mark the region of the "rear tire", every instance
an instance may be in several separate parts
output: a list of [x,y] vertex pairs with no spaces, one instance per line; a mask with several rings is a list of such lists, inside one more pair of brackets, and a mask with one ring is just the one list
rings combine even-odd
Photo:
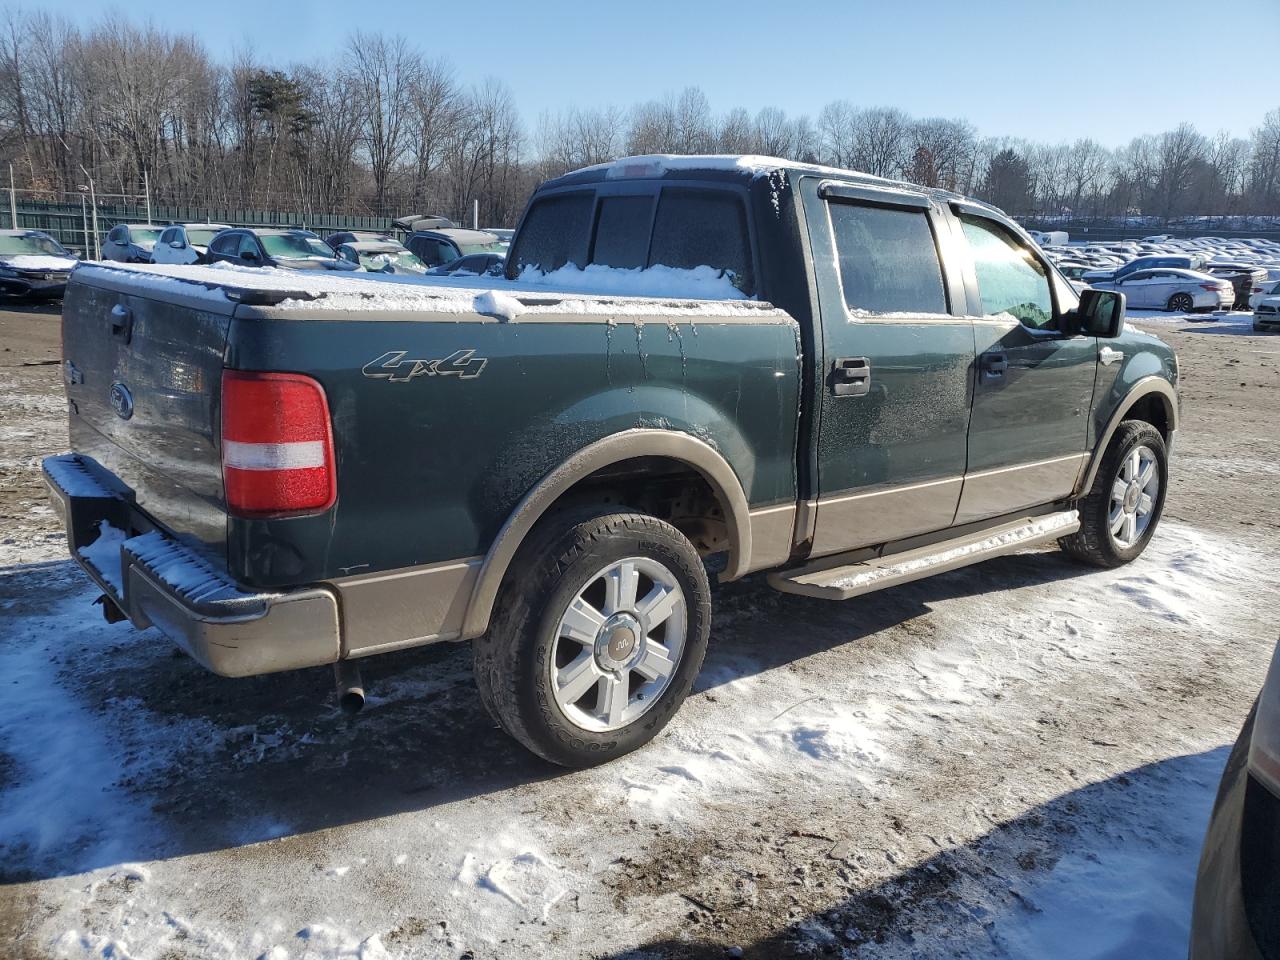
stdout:
[[1168,310],[1174,312],[1189,313],[1193,311],[1194,307],[1194,301],[1190,294],[1183,293],[1173,294],[1168,303]]
[[504,581],[489,632],[474,643],[475,676],[484,703],[500,726],[528,749],[548,761],[570,767],[594,766],[638,749],[662,731],[686,697],[705,656],[710,622],[710,590],[704,565],[691,543],[671,524],[643,514],[617,511],[616,505],[578,508],[543,520],[520,548]]
[[[1155,532],[1162,514],[1168,484],[1167,449],[1163,437],[1153,425],[1144,421],[1122,421],[1105,454],[1090,491],[1077,505],[1081,524],[1079,531],[1059,541],[1061,548],[1073,558],[1095,566],[1111,568],[1130,562],[1141,554]],[[1154,467],[1154,476],[1146,475],[1147,467]]]

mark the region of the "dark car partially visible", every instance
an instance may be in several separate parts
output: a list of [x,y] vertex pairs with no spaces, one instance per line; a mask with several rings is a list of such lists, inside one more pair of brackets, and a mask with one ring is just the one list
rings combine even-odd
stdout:
[[1265,281],[1267,277],[1267,271],[1252,264],[1236,263],[1210,263],[1204,268],[1205,272],[1228,281],[1232,284],[1234,295],[1233,309],[1241,310],[1249,308],[1249,300],[1255,285]]
[[1280,650],[1278,646],[1262,691],[1232,750],[1216,798],[1201,857],[1195,891],[1190,950],[1190,960],[1280,960]]
[[10,229],[0,231],[0,295],[36,299],[56,299],[63,295],[71,272],[77,264],[77,258],[49,235],[37,230]]

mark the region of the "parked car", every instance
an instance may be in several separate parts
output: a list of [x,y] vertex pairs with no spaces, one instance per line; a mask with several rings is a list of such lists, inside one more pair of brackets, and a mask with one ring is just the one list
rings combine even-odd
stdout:
[[1196,255],[1176,255],[1163,254],[1142,256],[1132,259],[1116,269],[1114,279],[1119,280],[1135,272],[1161,268],[1171,268],[1195,271],[1200,270],[1205,262],[1203,257]]
[[55,299],[62,296],[71,271],[77,266],[78,259],[47,233],[34,230],[10,229],[0,231],[0,294],[35,299]]
[[1189,960],[1273,960],[1280,955],[1280,909],[1276,908],[1280,888],[1280,651],[1278,647],[1261,691],[1229,755],[1213,807],[1201,855],[1194,893]]
[[1255,283],[1251,291],[1249,302],[1249,307],[1254,310],[1265,297],[1280,296],[1280,267],[1269,271],[1269,274],[1275,274],[1268,279]]
[[1164,268],[1132,272],[1121,278],[1109,281],[1089,281],[1094,288],[1114,290],[1125,293],[1130,308],[1165,310],[1187,313],[1202,310],[1229,309],[1234,297],[1234,290],[1229,282],[1206,274],[1184,269]]
[[366,241],[342,243],[337,249],[337,256],[366,272],[377,273],[421,275],[428,272],[426,266],[412,253],[399,243],[393,240]]
[[209,262],[223,261],[240,265],[258,267],[267,266],[301,270],[317,269],[338,270],[356,270],[356,265],[340,258],[319,238],[308,231],[289,229],[238,228],[224,231],[213,238],[208,249],[207,258]]
[[208,223],[172,224],[161,232],[152,253],[152,263],[197,264],[207,262],[208,247],[214,236],[221,231],[232,229],[228,225]]
[[367,241],[394,241],[393,237],[387,232],[359,231],[344,231],[332,233],[325,238],[325,242],[336,252],[343,244]]
[[[1076,560],[1111,568],[1139,557],[1158,527],[1169,479],[1168,447],[1178,423],[1177,358],[1157,337],[1124,330],[1124,296],[1107,290],[1076,294],[1024,232],[998,210],[952,193],[792,162],[730,157],[646,157],[585,169],[545,183],[533,195],[512,243],[507,276],[588,266],[611,286],[651,295],[626,304],[626,350],[617,293],[561,294],[527,281],[528,298],[460,295],[446,286],[349,277],[338,310],[317,324],[331,293],[301,278],[255,278],[249,302],[235,272],[155,283],[124,268],[82,267],[72,276],[63,317],[71,453],[47,458],[43,472],[65,524],[71,554],[103,592],[105,614],[158,628],[213,671],[238,676],[335,663],[343,702],[358,706],[358,657],[438,641],[472,639],[480,699],[506,731],[541,757],[570,766],[592,765],[640,747],[666,726],[693,685],[707,647],[711,610],[708,563],[728,582],[760,570],[776,590],[843,600],[1033,545],[1058,543]],[[103,331],[133,311],[146,320],[124,338]],[[674,281],[702,284],[703,299],[670,296]]]
[[436,214],[414,214],[396,219],[392,222],[393,227],[410,235],[415,232],[458,227],[456,223],[449,218]]
[[490,233],[459,228],[442,228],[415,232],[405,241],[405,245],[425,264],[430,267],[440,266],[467,255],[489,253],[504,254],[507,248],[496,236]]
[[1204,272],[1228,281],[1232,284],[1234,295],[1232,307],[1236,309],[1246,309],[1249,305],[1249,299],[1256,284],[1260,284],[1267,276],[1267,271],[1251,264],[1237,263],[1211,262],[1205,266]]
[[1253,315],[1253,330],[1259,332],[1265,331],[1280,326],[1280,295],[1262,298],[1255,307]]
[[116,224],[107,234],[101,246],[101,259],[129,263],[148,263],[152,261],[154,247],[163,228],[148,224]]
[[488,253],[484,254],[473,254],[461,257],[446,264],[432,268],[426,272],[435,275],[474,276],[500,276],[504,274],[505,257],[500,254]]

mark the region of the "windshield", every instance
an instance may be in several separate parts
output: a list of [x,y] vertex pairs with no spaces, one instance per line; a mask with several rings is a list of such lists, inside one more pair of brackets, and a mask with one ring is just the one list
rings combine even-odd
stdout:
[[204,230],[188,229],[187,234],[189,244],[195,246],[208,246],[214,236],[221,231],[217,230]]
[[398,252],[384,252],[360,254],[359,259],[361,265],[367,272],[403,272],[424,273],[427,267],[417,256],[407,250]]
[[502,242],[492,242],[490,243],[466,244],[459,244],[461,255],[483,254],[488,253],[503,254],[507,248]]
[[131,227],[129,230],[131,241],[138,244],[154,244],[158,239],[161,232],[161,228],[137,227]]
[[325,243],[317,238],[291,234],[269,234],[258,237],[269,256],[287,259],[306,259],[313,258],[334,259],[334,253]]
[[40,255],[69,256],[68,252],[57,242],[48,237],[36,235],[15,236],[11,235],[0,235],[0,255]]

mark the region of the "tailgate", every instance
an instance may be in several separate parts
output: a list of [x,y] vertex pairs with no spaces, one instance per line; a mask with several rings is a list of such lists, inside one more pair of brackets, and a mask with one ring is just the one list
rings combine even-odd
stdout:
[[69,403],[71,449],[96,460],[134,491],[139,507],[181,539],[225,557],[226,530],[219,447],[220,384],[227,333],[234,304],[208,295],[207,288],[170,280],[167,285],[150,284],[121,272],[80,268],[74,275],[64,301],[63,322],[64,375]]

